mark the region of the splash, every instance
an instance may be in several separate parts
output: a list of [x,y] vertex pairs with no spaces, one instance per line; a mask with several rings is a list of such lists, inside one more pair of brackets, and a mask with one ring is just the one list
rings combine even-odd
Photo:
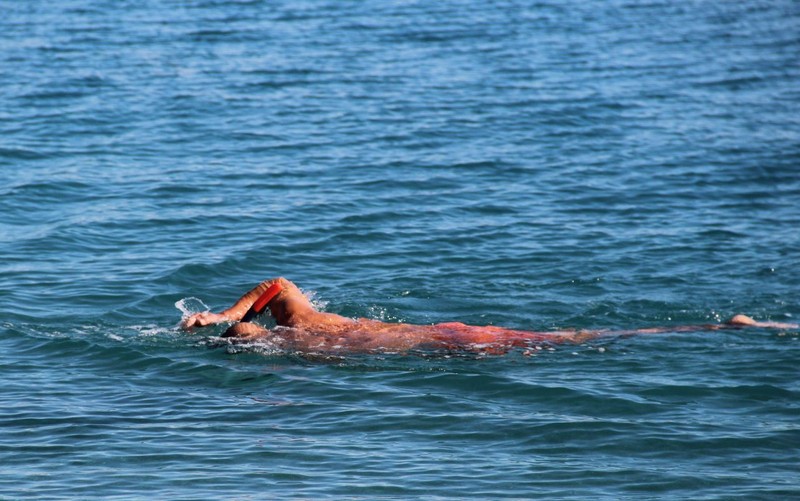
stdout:
[[201,299],[194,297],[180,299],[174,303],[175,307],[182,313],[181,320],[183,320],[196,313],[211,311],[210,309]]
[[316,291],[307,291],[301,289],[301,291],[305,297],[309,300],[313,307],[319,311],[325,311],[325,310],[329,303],[329,301],[323,300],[319,298]]

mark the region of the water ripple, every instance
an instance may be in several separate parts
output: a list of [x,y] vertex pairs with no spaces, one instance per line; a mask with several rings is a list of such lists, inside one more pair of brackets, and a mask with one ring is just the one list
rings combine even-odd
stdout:
[[797,116],[798,5],[786,0],[733,3],[496,1],[486,5],[466,1],[385,3],[206,0],[155,9],[151,3],[67,2],[4,5],[0,120],[0,369],[5,388],[0,399],[0,497],[127,499],[147,491],[160,498],[252,497],[399,498],[640,498],[779,499],[796,497],[798,332],[765,330],[667,333],[490,357],[431,354],[319,357],[283,353],[269,346],[215,347],[220,329],[194,334],[178,332],[176,301],[193,296],[217,310],[263,279],[283,275],[297,281],[325,310],[352,316],[421,323],[456,321],[531,329],[644,327],[717,322],[742,311],[761,319],[796,321],[800,235]]

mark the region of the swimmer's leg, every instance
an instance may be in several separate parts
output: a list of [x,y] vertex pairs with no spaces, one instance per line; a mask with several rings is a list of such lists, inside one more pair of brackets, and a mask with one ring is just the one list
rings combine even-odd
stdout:
[[738,314],[726,322],[718,324],[686,325],[680,325],[669,327],[660,327],[623,330],[594,330],[564,331],[553,333],[558,335],[551,339],[556,342],[564,342],[578,344],[598,338],[607,337],[625,337],[637,335],[701,331],[711,331],[734,328],[754,327],[759,328],[790,329],[800,328],[800,324],[767,321],[763,322],[757,321],[747,315]]
[[256,338],[266,336],[270,331],[256,324],[248,322],[241,322],[233,325],[226,330],[222,335],[222,337],[227,338],[233,337],[238,338]]

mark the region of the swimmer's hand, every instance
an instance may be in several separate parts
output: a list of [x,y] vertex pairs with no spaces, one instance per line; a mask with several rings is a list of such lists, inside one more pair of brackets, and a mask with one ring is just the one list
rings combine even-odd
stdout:
[[204,327],[229,321],[232,320],[223,314],[214,313],[209,311],[196,313],[182,320],[180,325],[182,329],[187,330],[196,327]]

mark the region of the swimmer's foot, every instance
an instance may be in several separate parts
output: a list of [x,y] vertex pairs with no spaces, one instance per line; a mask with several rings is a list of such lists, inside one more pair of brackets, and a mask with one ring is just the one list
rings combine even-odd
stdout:
[[790,329],[799,327],[799,325],[794,323],[770,322],[759,322],[748,316],[741,314],[736,315],[726,322],[727,325],[736,326],[747,326],[767,328]]
[[742,314],[737,314],[725,323],[730,325],[741,326],[754,326],[758,323],[752,318]]

